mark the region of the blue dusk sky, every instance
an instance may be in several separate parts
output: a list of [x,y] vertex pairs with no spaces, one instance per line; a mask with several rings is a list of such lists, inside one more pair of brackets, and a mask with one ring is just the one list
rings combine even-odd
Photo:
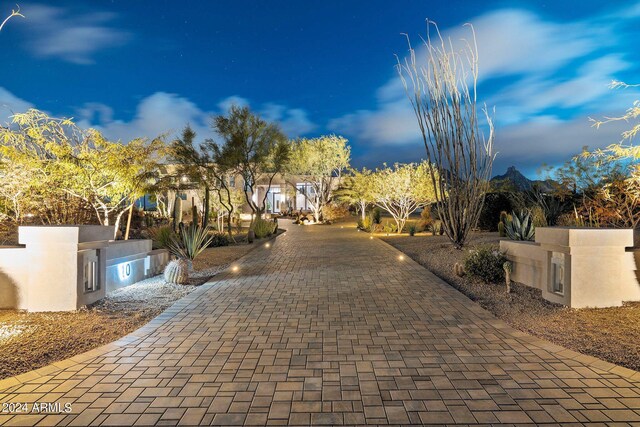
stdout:
[[[511,164],[533,177],[539,165],[561,163],[586,145],[599,148],[619,141],[624,123],[593,129],[587,118],[620,114],[640,97],[639,90],[609,90],[608,83],[614,79],[640,84],[640,2],[590,1],[376,1],[235,1],[95,0],[91,1],[19,2],[24,18],[12,18],[0,34],[0,121],[6,122],[11,113],[35,107],[55,116],[74,117],[79,124],[100,129],[110,138],[126,141],[136,137],[174,135],[189,122],[203,139],[214,136],[209,126],[210,116],[224,112],[233,103],[248,105],[269,120],[278,121],[290,137],[337,133],[351,140],[354,165],[374,167],[382,163],[418,161],[425,153],[415,119],[394,68],[396,57],[407,53],[406,32],[418,46],[428,18],[438,23],[445,36],[457,40],[469,36],[462,24],[473,23],[479,47],[480,71],[479,99],[495,110],[497,158],[493,173],[502,173]],[[15,3],[0,0],[0,13],[6,17]]]

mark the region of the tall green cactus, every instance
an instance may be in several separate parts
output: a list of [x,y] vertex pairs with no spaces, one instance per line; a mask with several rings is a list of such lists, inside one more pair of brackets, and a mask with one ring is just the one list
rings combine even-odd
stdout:
[[192,207],[192,225],[200,225],[199,222],[199,215],[197,207],[195,205],[193,206]]
[[182,222],[182,200],[179,195],[177,193],[174,202],[172,217],[173,221],[172,227],[173,227],[174,232],[176,232],[178,227],[178,224]]

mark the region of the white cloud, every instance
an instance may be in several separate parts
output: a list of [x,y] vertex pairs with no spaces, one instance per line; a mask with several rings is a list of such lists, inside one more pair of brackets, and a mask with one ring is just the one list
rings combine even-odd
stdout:
[[[139,137],[155,137],[163,134],[169,139],[177,136],[187,123],[196,131],[200,138],[210,138],[215,136],[210,126],[212,116],[226,113],[231,105],[249,105],[249,101],[239,96],[231,96],[220,101],[217,105],[218,111],[206,111],[188,99],[175,94],[163,92],[157,92],[139,101],[134,117],[128,121],[113,119],[113,109],[101,103],[88,103],[78,110],[79,125],[83,127],[94,127],[103,132],[106,137],[126,141]],[[318,127],[309,120],[306,111],[296,108],[289,108],[278,104],[268,103],[255,110],[266,119],[278,122],[290,138],[305,134]]]
[[103,12],[76,15],[70,9],[45,5],[34,4],[22,9],[27,16],[23,30],[26,35],[26,48],[36,56],[47,58],[57,58],[77,64],[90,64],[94,62],[92,57],[97,52],[104,49],[123,45],[131,38],[131,34],[127,31],[109,26],[116,17],[114,14]]
[[267,120],[278,122],[285,134],[291,137],[295,137],[309,133],[316,129],[317,125],[310,120],[306,111],[302,109],[296,108],[290,109],[283,105],[272,103],[267,103],[260,109],[259,114]]
[[139,101],[134,117],[130,121],[112,120],[113,113],[112,109],[104,104],[96,103],[89,103],[77,111],[81,120],[77,123],[83,127],[94,127],[103,132],[107,138],[121,140],[125,142],[135,138],[144,137],[154,138],[163,134],[169,138],[176,137],[188,122],[201,138],[211,137],[211,132],[208,123],[209,117],[214,113],[202,110],[197,105],[186,98],[174,94],[163,92],[157,92]]
[[[596,131],[590,127],[587,116],[599,111],[611,113],[623,111],[631,105],[634,94],[618,92],[614,94],[608,89],[609,82],[633,66],[626,59],[628,45],[616,31],[619,25],[639,16],[640,2],[635,7],[611,20],[585,20],[565,22],[547,21],[529,11],[515,9],[497,10],[471,20],[477,37],[480,74],[479,98],[487,101],[488,107],[496,107],[498,165],[506,162],[534,164],[557,161],[578,151],[584,145],[603,146],[619,140],[619,125]],[[373,151],[368,157],[377,158],[380,152],[392,150],[407,154],[421,145],[421,137],[414,113],[398,76],[394,73],[392,77],[376,91],[377,104],[374,109],[358,110],[330,120],[328,127],[335,132],[345,134]],[[458,26],[442,32],[445,39],[451,38],[455,45],[471,35],[469,29]],[[418,57],[425,54],[425,47],[416,48]],[[416,159],[424,155],[423,150],[415,153]]]
[[220,101],[217,105],[221,112],[228,112],[232,106],[244,107],[249,105],[249,101],[245,98],[239,96],[230,96]]

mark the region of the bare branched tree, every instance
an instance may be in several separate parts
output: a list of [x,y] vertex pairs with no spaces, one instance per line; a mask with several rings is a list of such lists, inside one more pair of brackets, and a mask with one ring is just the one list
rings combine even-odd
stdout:
[[0,24],[0,30],[1,32],[3,28],[10,19],[14,17],[20,17],[25,18],[25,16],[20,13],[20,9],[19,5],[16,5],[17,9],[12,10],[12,13],[3,20]]
[[[489,135],[486,139],[479,125],[477,102],[478,59],[474,28],[470,25],[472,41],[462,40],[457,46],[450,39],[444,40],[435,23],[427,21],[427,38],[423,40],[423,50],[416,52],[407,36],[410,54],[403,60],[398,59],[397,70],[416,116],[425,146],[429,162],[434,165],[431,176],[434,185],[438,190],[436,208],[448,237],[456,248],[462,248],[471,229],[476,226],[481,211],[494,158],[493,149],[494,132],[493,121],[486,108],[481,109],[486,118]],[[432,40],[430,32],[431,25],[435,29],[436,37]]]

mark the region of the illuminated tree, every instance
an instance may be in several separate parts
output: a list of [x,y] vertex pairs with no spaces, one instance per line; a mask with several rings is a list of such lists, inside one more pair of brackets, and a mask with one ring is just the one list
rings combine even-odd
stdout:
[[[274,178],[285,170],[289,158],[290,148],[286,137],[276,123],[269,123],[250,111],[248,107],[232,106],[227,115],[221,115],[213,118],[213,128],[223,140],[222,145],[214,141],[209,141],[209,149],[213,154],[212,158],[216,164],[225,175],[237,174],[242,177],[245,200],[253,213],[251,224],[264,213],[266,206],[266,200]],[[262,186],[265,190],[262,199],[258,200],[258,186]]]
[[322,209],[331,201],[332,192],[340,181],[343,171],[349,167],[350,157],[350,148],[346,139],[339,136],[329,135],[310,139],[303,138],[293,142],[288,168],[288,172],[296,176],[296,182],[302,182],[308,185],[313,191],[304,191],[303,194],[310,204],[316,223],[321,220]]
[[[616,117],[606,117],[600,120],[589,118],[597,129],[604,124],[616,121],[632,122],[632,128],[622,133],[622,142],[608,147],[605,151],[618,158],[625,157],[629,157],[640,158],[640,147],[628,146],[626,147],[621,144],[625,141],[631,141],[634,137],[640,133],[640,100],[636,100],[630,108],[623,115]],[[609,87],[613,89],[623,88],[627,89],[629,88],[640,87],[640,84],[631,85],[623,82],[613,80]]]
[[370,177],[371,193],[374,204],[387,211],[393,218],[397,227],[397,233],[401,233],[409,216],[418,209],[437,200],[436,194],[438,190],[431,178],[432,173],[437,175],[426,161],[419,164],[396,164],[392,167],[385,166],[384,168],[376,170]]
[[28,188],[25,183],[29,182],[29,171],[17,164],[5,160],[0,163],[0,219],[9,218],[16,223],[20,223],[28,202],[27,200]]
[[360,171],[353,169],[349,175],[345,176],[341,185],[335,193],[335,198],[342,202],[355,206],[357,213],[359,213],[363,222],[366,217],[366,209],[373,202],[372,185],[372,180],[373,176],[370,170],[364,168]]
[[0,157],[29,172],[29,180],[23,184],[29,191],[42,196],[46,200],[51,200],[63,193],[78,199],[94,210],[98,221],[103,225],[110,225],[113,219],[117,231],[123,214],[132,207],[136,199],[143,195],[157,170],[158,162],[163,154],[164,143],[160,140],[135,139],[126,144],[108,141],[97,131],[92,129],[82,130],[69,119],[52,118],[40,111],[31,109],[26,112],[12,116],[12,126],[0,129]]
[[444,231],[456,248],[460,249],[465,243],[470,230],[476,226],[481,212],[490,177],[494,157],[493,150],[493,123],[485,108],[484,113],[490,135],[485,139],[479,125],[477,104],[478,58],[474,32],[471,42],[463,41],[462,46],[457,46],[450,40],[445,41],[434,24],[430,22],[434,26],[437,37],[433,39],[428,31],[423,48],[424,55],[419,58],[417,53],[409,43],[409,56],[403,61],[398,60],[397,70],[415,114],[427,153],[427,159],[434,166],[431,170],[433,187],[438,188],[436,210],[442,222]]
[[[234,170],[219,158],[220,152],[215,143],[209,139],[197,147],[194,143],[196,134],[188,125],[183,131],[182,136],[174,141],[171,148],[172,157],[178,164],[178,176],[186,175],[190,182],[194,182],[203,187],[205,192],[204,205],[203,226],[208,224],[209,218],[209,209],[213,206],[218,212],[225,211],[228,217],[227,226],[229,237],[233,240],[231,221],[232,215],[238,208],[238,192],[230,186],[228,174],[234,174]],[[214,197],[211,201],[210,193],[214,192]]]

